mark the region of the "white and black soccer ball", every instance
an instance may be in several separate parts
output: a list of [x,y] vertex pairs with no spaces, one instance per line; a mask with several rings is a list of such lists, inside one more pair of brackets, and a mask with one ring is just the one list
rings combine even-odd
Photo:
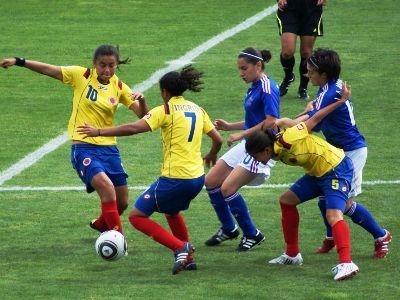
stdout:
[[122,257],[127,255],[127,243],[125,237],[118,231],[114,230],[110,230],[102,233],[96,240],[95,247],[97,254],[105,260],[110,261],[114,261],[119,259]]

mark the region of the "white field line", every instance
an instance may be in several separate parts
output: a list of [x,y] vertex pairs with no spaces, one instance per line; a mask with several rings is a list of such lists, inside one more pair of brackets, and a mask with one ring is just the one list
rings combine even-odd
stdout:
[[[161,76],[170,71],[175,70],[188,64],[194,59],[211,48],[242,31],[246,30],[255,24],[276,11],[278,5],[274,5],[267,8],[237,25],[213,37],[185,54],[177,59],[167,62],[168,66],[155,72],[147,79],[141,83],[133,87],[134,90],[143,92],[150,88],[157,83]],[[0,172],[0,186],[13,177],[19,174],[26,169],[34,164],[47,154],[55,150],[69,140],[68,139],[66,131],[65,133],[49,141],[48,143],[29,154],[5,170]]]
[[[11,186],[7,187],[0,187],[0,192],[15,191],[19,192],[30,191],[84,191],[86,187],[82,186],[52,186],[44,187],[46,186],[41,187],[21,186]],[[263,189],[261,188],[270,189],[274,189],[285,188],[289,187],[292,183],[283,183],[281,184],[265,184],[257,186],[245,186],[242,188],[249,189]],[[362,183],[364,186],[387,185],[396,185],[400,184],[400,180],[376,180],[372,181],[365,181]],[[129,190],[138,190],[142,191],[146,190],[149,186],[129,186]]]

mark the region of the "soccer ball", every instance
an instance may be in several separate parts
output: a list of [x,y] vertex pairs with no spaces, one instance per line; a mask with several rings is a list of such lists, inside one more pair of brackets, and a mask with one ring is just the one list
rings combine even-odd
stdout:
[[127,255],[127,243],[125,237],[118,231],[114,230],[110,230],[102,233],[96,240],[95,247],[97,254],[105,260],[110,261],[114,261],[119,259],[122,257]]

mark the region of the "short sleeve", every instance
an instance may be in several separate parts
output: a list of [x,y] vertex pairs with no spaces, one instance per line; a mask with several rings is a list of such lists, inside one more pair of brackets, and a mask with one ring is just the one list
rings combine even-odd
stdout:
[[158,106],[149,111],[142,119],[149,125],[152,131],[153,131],[162,126],[164,122],[165,114],[164,106]]
[[62,82],[69,85],[73,87],[75,87],[79,78],[85,76],[85,72],[89,71],[90,73],[90,69],[78,66],[62,66],[61,68],[63,79],[62,77]]
[[207,134],[214,129],[214,126],[207,113],[202,107],[201,109],[203,113],[203,133],[206,134]]
[[131,88],[127,85],[125,83],[121,82],[122,86],[122,92],[119,101],[120,103],[129,108],[134,102],[135,101],[131,99],[130,95],[132,92]]
[[279,118],[280,114],[279,113],[279,99],[278,99],[271,94],[265,93],[264,91],[263,95],[264,113],[266,115],[270,115],[276,118]]
[[285,130],[281,138],[285,143],[289,144],[293,144],[295,141],[303,139],[309,135],[306,125],[304,122],[302,122],[298,124]]

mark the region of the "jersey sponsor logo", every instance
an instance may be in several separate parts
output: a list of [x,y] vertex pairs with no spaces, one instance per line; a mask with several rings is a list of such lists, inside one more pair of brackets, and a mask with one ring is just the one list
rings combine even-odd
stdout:
[[303,130],[304,128],[302,124],[298,124],[296,127],[300,130]]
[[115,98],[111,97],[110,96],[109,101],[112,105],[116,104],[116,102],[117,102]]
[[151,196],[149,195],[151,194],[145,194],[143,198],[146,200],[149,200]]
[[142,118],[149,119],[150,119],[152,115],[151,114],[147,114]]
[[347,187],[345,186],[343,186],[342,189],[343,192],[346,192],[347,191]]
[[86,166],[90,165],[91,161],[91,158],[85,158],[83,161],[83,165]]
[[99,84],[98,88],[99,90],[108,91],[108,88],[103,86],[100,86]]

